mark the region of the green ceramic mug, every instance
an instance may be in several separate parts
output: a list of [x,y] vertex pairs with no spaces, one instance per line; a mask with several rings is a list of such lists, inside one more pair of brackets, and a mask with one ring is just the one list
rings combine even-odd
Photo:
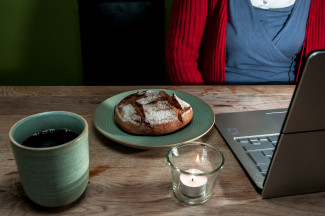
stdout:
[[[73,113],[61,111],[47,112],[29,116],[19,121],[10,129],[9,136],[11,144],[18,170],[21,183],[26,194],[32,201],[42,206],[49,207],[58,207],[66,205],[78,199],[83,193],[87,187],[89,176],[89,154],[88,131],[88,125],[86,120],[82,117]],[[62,128],[71,130],[77,133],[77,137],[72,140],[57,146],[39,148],[22,145],[22,142],[33,134],[50,129],[64,129]]]

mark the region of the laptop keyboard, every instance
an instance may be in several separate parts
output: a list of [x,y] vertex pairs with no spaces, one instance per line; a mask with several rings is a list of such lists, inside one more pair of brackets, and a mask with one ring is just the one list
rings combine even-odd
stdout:
[[240,143],[240,144],[250,157],[256,165],[259,171],[260,171],[263,176],[265,176],[271,161],[271,159],[273,155],[275,147],[278,141],[279,134],[274,134],[270,135],[255,136],[243,137],[239,137],[235,138],[236,141]]

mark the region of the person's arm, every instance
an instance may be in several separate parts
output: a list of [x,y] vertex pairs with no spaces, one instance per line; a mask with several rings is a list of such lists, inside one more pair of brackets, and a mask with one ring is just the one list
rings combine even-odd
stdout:
[[165,54],[168,74],[171,84],[204,84],[200,71],[198,69],[199,50],[205,26],[208,8],[208,4],[207,0],[194,1],[192,0],[174,0],[170,19],[166,42]]
[[325,49],[325,4],[324,0],[312,0],[310,5],[309,16],[307,21],[306,30],[306,34],[304,44],[302,49],[302,53],[301,58],[300,60],[296,78],[296,82],[298,81],[299,73],[301,69],[303,63],[307,57],[309,53],[315,50]]

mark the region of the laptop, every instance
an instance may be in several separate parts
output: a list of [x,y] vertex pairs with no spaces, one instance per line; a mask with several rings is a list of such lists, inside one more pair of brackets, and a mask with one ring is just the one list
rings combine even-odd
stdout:
[[267,198],[307,193],[325,191],[325,50],[319,50],[311,53],[307,58],[306,63],[301,73],[292,98],[288,108],[280,109],[216,114],[215,125],[222,136],[238,160],[258,192],[260,192],[263,198]]

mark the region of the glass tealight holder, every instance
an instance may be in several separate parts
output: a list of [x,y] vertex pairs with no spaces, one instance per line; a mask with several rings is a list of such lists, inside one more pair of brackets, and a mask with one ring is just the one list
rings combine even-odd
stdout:
[[197,142],[193,142],[175,146],[170,149],[167,154],[167,162],[170,169],[173,191],[176,197],[181,201],[191,205],[200,204],[209,200],[213,192],[217,181],[217,177],[224,165],[224,158],[222,153],[216,148],[208,144]]

